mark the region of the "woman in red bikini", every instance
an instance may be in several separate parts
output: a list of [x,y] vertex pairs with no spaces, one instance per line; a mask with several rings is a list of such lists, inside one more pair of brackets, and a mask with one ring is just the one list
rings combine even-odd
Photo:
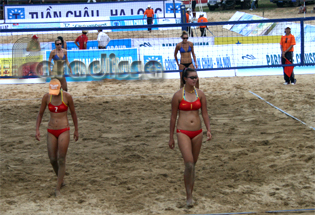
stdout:
[[199,116],[199,110],[201,107],[201,112],[207,131],[207,141],[211,140],[210,122],[207,110],[206,97],[203,92],[195,87],[198,79],[197,73],[194,69],[188,68],[184,68],[182,78],[184,85],[184,87],[175,93],[172,99],[172,108],[170,124],[170,134],[169,147],[174,150],[175,142],[173,137],[177,116],[177,112],[179,112],[176,131],[177,135],[178,145],[185,163],[184,181],[186,190],[187,200],[186,205],[191,208],[193,205],[192,195],[195,177],[195,165],[198,159],[202,143],[203,134],[202,131],[201,120]]
[[[183,70],[185,68],[195,68],[192,62],[192,58],[191,56],[192,54],[195,64],[196,68],[198,68],[198,67],[195,54],[194,51],[194,47],[192,42],[188,41],[188,33],[185,31],[183,31],[181,37],[183,40],[183,41],[177,44],[175,50],[174,54],[175,60],[179,68],[179,70]],[[184,84],[182,80],[182,72],[180,72],[180,88],[182,88]],[[179,64],[177,56],[178,52],[180,52],[180,64]],[[196,87],[199,88],[199,80],[197,80],[197,82]]]
[[36,139],[40,142],[40,133],[39,128],[47,105],[50,112],[50,119],[48,123],[47,144],[49,158],[52,166],[57,176],[57,185],[55,190],[55,194],[57,197],[60,193],[60,190],[64,183],[65,168],[66,156],[70,139],[70,131],[69,122],[67,116],[67,111],[69,107],[73,121],[75,129],[74,134],[74,140],[77,141],[79,137],[78,130],[78,122],[72,97],[69,93],[65,92],[61,89],[61,82],[57,79],[52,79],[49,84],[49,92],[43,96],[41,106],[37,117],[36,126]]

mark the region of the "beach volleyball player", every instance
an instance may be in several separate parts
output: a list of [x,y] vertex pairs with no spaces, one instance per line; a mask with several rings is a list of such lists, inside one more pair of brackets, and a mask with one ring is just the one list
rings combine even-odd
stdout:
[[[176,62],[179,68],[179,70],[183,70],[185,68],[195,68],[192,62],[192,57],[191,57],[192,55],[197,69],[198,67],[194,50],[194,46],[192,42],[188,41],[189,37],[188,38],[188,33],[185,31],[183,31],[181,36],[182,40],[183,41],[177,44],[175,49],[174,56]],[[182,88],[184,84],[182,80],[182,72],[180,72],[180,88]],[[180,53],[180,64],[178,61],[177,55],[179,51]],[[197,80],[197,82],[196,87],[199,88],[199,80]]]
[[55,40],[55,44],[56,48],[55,49],[51,51],[48,62],[49,61],[50,63],[52,59],[54,61],[54,65],[52,71],[50,71],[50,74],[52,78],[57,78],[61,83],[61,87],[64,91],[68,91],[67,86],[66,78],[64,76],[64,64],[66,63],[70,71],[71,74],[72,72],[72,68],[71,70],[70,64],[68,60],[67,54],[67,50],[62,48],[62,42],[59,38]]
[[[185,68],[182,75],[182,79],[185,86],[178,91],[173,96],[171,105],[172,109],[170,123],[170,134],[169,147],[173,150],[175,146],[174,135],[174,131],[177,119],[177,131],[176,129],[178,144],[179,148],[183,157],[185,166],[184,177],[184,182],[186,190],[187,200],[187,206],[192,208],[193,204],[192,194],[195,178],[195,166],[197,162],[201,147],[203,135],[200,116],[199,118],[199,111],[201,108],[201,114],[207,130],[207,141],[211,140],[212,137],[210,129],[210,122],[207,110],[206,97],[203,92],[195,87],[198,79],[197,72],[193,69],[189,68]],[[179,113],[178,121],[177,118],[177,113]]]
[[50,112],[50,119],[48,123],[47,136],[47,146],[49,159],[54,171],[57,176],[57,185],[55,190],[55,194],[57,197],[60,193],[60,189],[64,184],[66,156],[70,139],[70,129],[67,114],[68,107],[70,110],[75,129],[74,134],[74,140],[77,141],[79,137],[78,130],[78,122],[73,100],[70,94],[62,90],[60,81],[57,79],[52,79],[49,84],[49,93],[47,93],[43,96],[39,112],[37,117],[36,124],[36,139],[40,142],[40,133],[39,129],[42,119],[45,110],[47,106]]

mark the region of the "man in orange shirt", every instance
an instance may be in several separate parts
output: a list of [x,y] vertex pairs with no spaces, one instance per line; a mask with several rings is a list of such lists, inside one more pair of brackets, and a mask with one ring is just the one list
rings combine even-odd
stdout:
[[[189,7],[186,11],[186,23],[190,23],[191,22],[190,18],[190,14],[191,10]],[[189,27],[188,25],[187,29],[188,33],[189,36],[193,37],[193,32],[190,25]]]
[[[285,35],[281,37],[280,45],[281,51],[281,58],[282,64],[286,64],[286,59],[292,63],[293,63],[293,55],[294,47],[292,46],[296,45],[295,37],[291,34],[291,30],[290,27],[286,27],[285,30]],[[295,85],[296,81],[296,79],[294,79],[294,74],[292,70],[292,72],[290,76],[289,76],[285,73],[285,69],[283,67],[284,71],[284,77],[285,83],[283,84],[287,85],[291,83],[293,85]]]
[[[206,22],[204,23],[208,22],[207,17],[206,19],[202,13],[198,19],[198,23],[201,23]],[[206,36],[206,27],[208,26],[200,26],[201,36],[207,37]]]
[[[150,5],[149,4],[145,12],[144,13],[143,19],[146,15],[147,17],[147,23],[148,25],[152,25],[153,20],[154,16],[154,12]],[[151,32],[151,28],[148,28],[148,31]]]

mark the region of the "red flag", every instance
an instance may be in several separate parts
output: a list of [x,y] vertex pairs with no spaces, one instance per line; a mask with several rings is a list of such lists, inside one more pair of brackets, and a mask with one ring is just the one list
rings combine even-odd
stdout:
[[[290,77],[291,77],[292,71],[293,73],[294,66],[286,66],[285,68],[284,66],[284,71],[287,76]],[[291,64],[291,62],[287,59],[286,58],[285,64]]]

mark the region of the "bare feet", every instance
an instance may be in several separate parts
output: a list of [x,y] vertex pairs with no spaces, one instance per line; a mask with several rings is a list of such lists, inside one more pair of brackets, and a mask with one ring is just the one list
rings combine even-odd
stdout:
[[57,197],[61,195],[60,190],[55,190],[55,196]]
[[192,199],[188,199],[186,203],[186,205],[188,208],[192,208],[194,205],[193,204],[193,200]]

